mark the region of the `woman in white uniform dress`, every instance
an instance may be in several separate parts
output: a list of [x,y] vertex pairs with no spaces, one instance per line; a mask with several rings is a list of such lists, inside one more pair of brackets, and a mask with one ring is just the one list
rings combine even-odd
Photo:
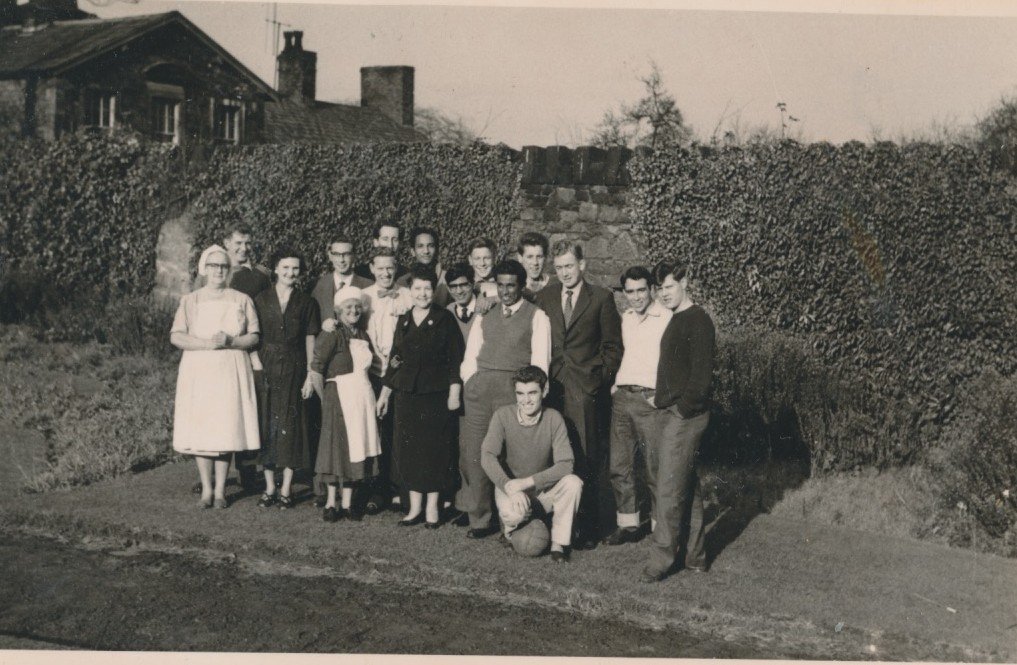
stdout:
[[195,456],[202,484],[201,508],[226,508],[224,490],[231,452],[259,449],[260,444],[253,374],[248,350],[256,346],[259,336],[259,324],[252,300],[243,293],[226,287],[230,265],[228,254],[221,246],[213,245],[203,252],[198,264],[199,273],[207,278],[206,286],[182,297],[171,330],[171,343],[183,351],[178,374],[174,414],[173,448],[178,452]]

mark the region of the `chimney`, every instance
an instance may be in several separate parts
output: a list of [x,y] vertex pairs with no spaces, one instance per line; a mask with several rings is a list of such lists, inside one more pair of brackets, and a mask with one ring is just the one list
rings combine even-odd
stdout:
[[377,110],[403,126],[414,126],[414,68],[409,66],[389,66],[385,67],[361,67],[361,106]]
[[304,50],[302,44],[303,31],[285,31],[284,35],[285,43],[283,50],[277,57],[278,87],[280,93],[291,100],[306,103],[314,102],[316,94],[316,64],[317,56],[316,52]]

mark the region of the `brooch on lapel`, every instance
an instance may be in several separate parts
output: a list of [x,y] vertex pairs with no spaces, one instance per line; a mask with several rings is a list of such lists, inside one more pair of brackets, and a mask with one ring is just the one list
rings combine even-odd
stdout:
[[429,326],[433,325],[434,322],[432,318],[431,320],[430,317],[427,321],[427,325]]

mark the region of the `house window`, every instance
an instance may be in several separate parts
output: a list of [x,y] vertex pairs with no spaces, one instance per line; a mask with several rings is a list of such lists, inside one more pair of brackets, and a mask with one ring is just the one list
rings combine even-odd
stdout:
[[181,102],[175,99],[161,98],[157,97],[152,99],[152,109],[153,113],[152,128],[154,137],[161,141],[179,145],[181,130]]
[[241,101],[230,99],[215,100],[214,113],[214,136],[217,141],[235,143],[241,143],[243,131],[244,108]]
[[90,126],[104,128],[112,128],[116,126],[117,99],[117,94],[110,92],[103,92],[93,91],[87,97],[86,120],[86,124]]

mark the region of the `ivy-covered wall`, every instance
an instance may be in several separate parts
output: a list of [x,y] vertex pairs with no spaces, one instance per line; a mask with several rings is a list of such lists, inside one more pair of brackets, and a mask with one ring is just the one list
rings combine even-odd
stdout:
[[986,368],[1011,376],[1017,364],[1017,241],[1014,216],[1017,199],[1008,178],[977,153],[953,146],[848,143],[840,147],[784,143],[749,148],[643,153],[631,162],[630,216],[648,238],[651,261],[666,257],[685,260],[691,268],[693,294],[714,312],[722,329],[746,328],[782,333],[800,340],[820,363],[835,371],[844,387],[832,392],[812,430],[828,429],[840,419],[846,425],[837,446],[814,436],[813,466],[839,468],[869,463],[890,464],[913,460],[953,417],[957,387]]
[[329,269],[325,243],[337,230],[348,234],[362,260],[370,251],[373,225],[384,220],[397,220],[407,232],[415,225],[435,226],[441,237],[440,259],[447,264],[449,258],[465,256],[470,239],[484,234],[502,246],[508,246],[512,220],[518,215],[519,170],[510,150],[485,146],[466,147],[426,144],[377,144],[344,146],[259,146],[219,149],[191,185],[194,253],[213,242],[219,242],[229,225],[241,219],[253,227],[259,256],[266,260],[274,248],[286,244],[304,253],[313,276]]

